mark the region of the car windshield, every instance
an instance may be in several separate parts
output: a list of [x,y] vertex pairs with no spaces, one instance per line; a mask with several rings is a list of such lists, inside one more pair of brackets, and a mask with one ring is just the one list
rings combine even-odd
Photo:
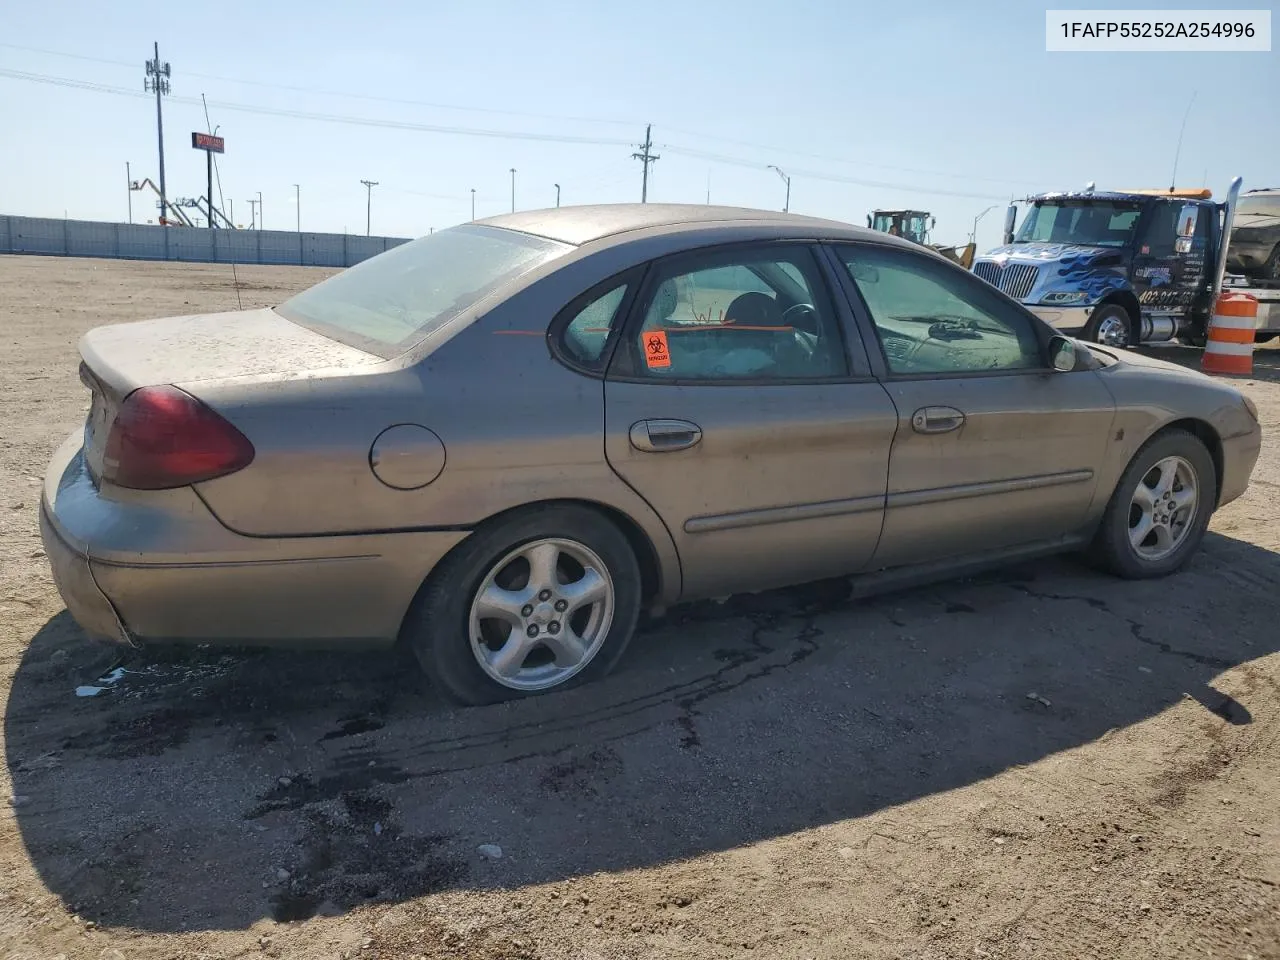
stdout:
[[1280,193],[1265,195],[1246,196],[1239,201],[1236,211],[1237,215],[1260,215],[1280,217]]
[[1041,242],[1116,247],[1123,247],[1131,238],[1140,213],[1140,205],[1125,202],[1084,200],[1080,201],[1052,201],[1035,203],[1013,241],[1017,243]]
[[283,317],[337,340],[390,358],[405,351],[481,300],[544,263],[574,248],[569,245],[504,229],[468,224],[444,230],[397,246],[337,274],[281,303],[276,309]]

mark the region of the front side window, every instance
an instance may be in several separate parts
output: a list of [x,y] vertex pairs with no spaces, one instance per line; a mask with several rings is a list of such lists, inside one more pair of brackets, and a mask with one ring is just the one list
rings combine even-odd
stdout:
[[641,324],[629,339],[628,367],[640,377],[667,380],[800,380],[838,377],[847,373],[847,363],[837,321],[812,252],[803,246],[767,246],[687,255],[658,265],[645,302],[641,306]]
[[1041,369],[1045,367],[1040,340],[1032,323],[994,289],[966,273],[928,257],[892,248],[869,245],[841,247],[838,252],[870,314],[890,372],[896,375],[949,374]]
[[337,340],[388,357],[402,353],[487,296],[548,261],[575,248],[569,245],[504,229],[468,224],[444,230],[400,245],[345,270],[287,300],[275,309],[285,318]]

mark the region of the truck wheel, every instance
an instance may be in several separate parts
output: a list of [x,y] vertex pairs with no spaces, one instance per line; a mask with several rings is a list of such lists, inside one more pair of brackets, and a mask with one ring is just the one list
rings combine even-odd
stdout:
[[1131,318],[1126,310],[1118,304],[1108,304],[1097,309],[1090,318],[1082,334],[1082,339],[1112,347],[1127,347],[1133,342]]

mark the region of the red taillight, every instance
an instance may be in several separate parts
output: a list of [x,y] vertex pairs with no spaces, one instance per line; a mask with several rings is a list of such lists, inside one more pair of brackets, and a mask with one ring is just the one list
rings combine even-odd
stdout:
[[229,422],[196,398],[172,386],[151,386],[138,389],[128,395],[117,412],[106,442],[103,469],[104,479],[119,486],[137,489],[168,489],[208,480],[240,470],[252,462],[255,452],[249,440]]

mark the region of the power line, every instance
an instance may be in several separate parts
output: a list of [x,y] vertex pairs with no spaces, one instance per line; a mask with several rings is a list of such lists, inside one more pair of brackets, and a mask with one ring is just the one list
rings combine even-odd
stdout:
[[[1007,198],[987,194],[865,179],[823,173],[810,170],[791,170],[792,176],[824,182],[843,183],[862,186],[926,194],[975,199],[1002,200]],[[735,157],[666,144],[665,150],[670,153],[692,158],[707,160],[728,165],[760,170],[768,169],[767,165]]]
[[908,167],[897,164],[889,164],[796,150],[792,148],[722,137],[702,132],[694,132],[664,125],[663,129],[673,133],[763,151],[772,155],[779,153],[853,166],[859,166],[932,176],[941,176],[973,181],[1006,184],[1020,183],[1026,185],[1036,185],[1035,182],[1007,178],[972,175],[957,172]]
[[[390,97],[247,79],[184,70],[184,76],[324,96],[333,96],[392,104],[418,106],[438,109],[565,122],[602,124],[619,126],[632,124],[620,119],[551,114],[472,106]],[[133,68],[133,64],[128,62],[0,42],[0,47],[96,63]]]
[[[523,140],[603,146],[630,146],[630,141],[622,139],[539,133],[530,131],[508,131],[491,129],[430,124],[277,108],[225,101],[209,100],[208,105],[221,109],[260,115],[340,123],[361,126],[509,140]],[[122,96],[137,97],[139,91],[93,82],[0,68],[0,76],[46,84]],[[200,98],[170,96],[170,101],[200,106]]]
[[[632,121],[615,118],[588,117],[539,113],[398,98],[254,80],[184,70],[184,76],[331,97],[339,97],[374,102],[494,115],[567,122],[612,125],[630,125]],[[1033,181],[1011,178],[973,175],[951,171],[911,167],[799,150],[786,146],[725,137],[663,125],[663,129],[675,134],[762,151],[774,156],[782,154],[844,165],[988,183],[1036,185]],[[0,48],[4,48],[95,63],[133,68],[130,62],[0,42]]]
[[[566,143],[597,146],[631,146],[629,141],[616,139],[438,125],[282,109],[221,101],[210,101],[208,105],[222,109],[260,115],[370,127],[497,139]],[[843,183],[868,187],[968,199],[1005,200],[1006,196],[874,180],[829,174],[810,170],[793,170],[791,175],[822,182]],[[93,82],[0,68],[0,77],[4,77],[134,98],[149,95],[138,91]],[[768,165],[725,154],[668,144],[663,149],[677,155],[751,169],[764,170]],[[650,153],[653,145],[648,133],[643,151],[633,155],[644,162],[644,181],[642,185],[642,199],[647,200],[648,165],[659,157]],[[171,101],[196,105],[202,103],[198,98],[170,96]]]

